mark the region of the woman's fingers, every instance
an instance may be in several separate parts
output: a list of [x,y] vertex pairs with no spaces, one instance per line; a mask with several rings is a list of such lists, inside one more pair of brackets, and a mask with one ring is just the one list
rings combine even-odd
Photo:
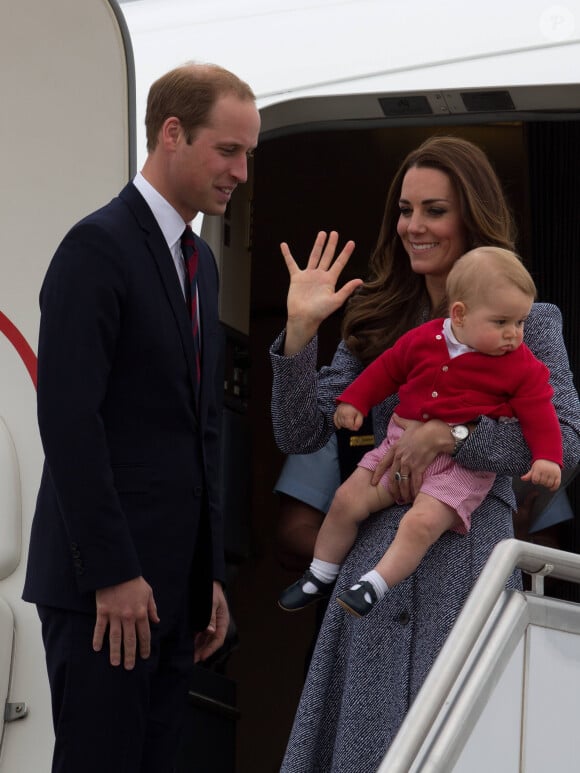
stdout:
[[[307,262],[306,269],[328,271],[338,276],[350,258],[355,248],[355,242],[351,240],[346,243],[334,261],[339,236],[337,231],[333,231],[327,236],[326,232],[320,231],[317,235]],[[282,241],[280,249],[290,274],[300,269],[293,257],[288,243]]]
[[285,241],[280,244],[280,249],[290,275],[299,269],[291,253],[289,246]]
[[[327,233],[324,231],[319,231],[316,237],[308,261],[307,268],[326,268],[327,266],[321,264],[321,260],[331,262],[338,239],[338,234],[333,231],[327,239]],[[329,260],[329,244],[331,256]]]

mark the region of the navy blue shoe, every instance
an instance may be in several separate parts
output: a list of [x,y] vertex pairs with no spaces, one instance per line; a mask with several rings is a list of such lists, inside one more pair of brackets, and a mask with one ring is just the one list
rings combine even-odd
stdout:
[[337,595],[337,601],[345,610],[356,617],[360,617],[366,615],[373,607],[377,600],[377,595],[373,586],[370,582],[362,580],[357,583],[347,590]]
[[[327,597],[331,594],[334,582],[325,583],[314,576],[310,570],[307,570],[300,579],[284,590],[279,597],[278,604],[284,611],[296,611],[304,608]],[[303,588],[308,582],[315,586],[317,590],[311,593],[305,592]]]

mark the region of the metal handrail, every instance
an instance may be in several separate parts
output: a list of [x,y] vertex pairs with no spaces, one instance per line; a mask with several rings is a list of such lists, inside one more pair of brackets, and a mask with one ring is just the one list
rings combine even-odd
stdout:
[[493,551],[470,594],[434,664],[387,753],[376,773],[408,773],[427,735],[496,603],[505,589],[506,582],[516,567],[532,575],[532,592],[543,595],[543,578],[548,574],[552,577],[580,584],[580,555],[513,539],[509,539],[499,543]]

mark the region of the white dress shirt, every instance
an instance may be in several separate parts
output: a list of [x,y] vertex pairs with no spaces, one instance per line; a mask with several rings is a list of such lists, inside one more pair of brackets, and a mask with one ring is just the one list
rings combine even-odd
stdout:
[[162,232],[171,253],[185,299],[185,284],[186,280],[184,259],[182,253],[180,240],[186,225],[181,216],[157,190],[156,190],[139,171],[132,182],[148,204]]

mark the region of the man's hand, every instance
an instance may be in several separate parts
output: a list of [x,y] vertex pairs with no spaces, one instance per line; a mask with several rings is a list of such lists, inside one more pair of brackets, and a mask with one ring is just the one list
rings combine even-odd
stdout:
[[198,633],[195,638],[195,647],[194,662],[197,663],[205,660],[215,653],[224,643],[229,624],[230,617],[228,608],[221,584],[214,580],[213,587],[213,594],[212,611],[210,621],[207,627],[204,631]]
[[101,651],[108,626],[109,629],[110,664],[114,666],[120,665],[122,653],[124,667],[128,670],[133,669],[136,661],[137,649],[141,658],[145,659],[149,657],[151,639],[149,621],[160,623],[152,590],[143,577],[138,577],[127,582],[101,589],[96,591],[96,611],[97,615],[93,639],[93,650]]

